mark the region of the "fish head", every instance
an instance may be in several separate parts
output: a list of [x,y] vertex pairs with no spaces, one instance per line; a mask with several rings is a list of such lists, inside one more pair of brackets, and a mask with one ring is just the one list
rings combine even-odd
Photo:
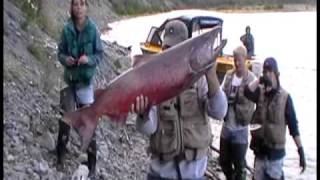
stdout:
[[216,61],[217,57],[221,54],[222,50],[228,41],[225,39],[221,40],[222,27],[220,26],[216,26],[218,27],[215,27],[211,30],[201,35],[194,38],[189,41],[192,45],[190,58],[189,60],[191,71],[195,73],[200,73],[205,71],[211,67]]

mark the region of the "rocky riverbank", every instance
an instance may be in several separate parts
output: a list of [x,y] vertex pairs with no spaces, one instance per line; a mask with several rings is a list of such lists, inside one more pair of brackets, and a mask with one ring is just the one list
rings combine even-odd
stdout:
[[[4,144],[3,151],[3,158],[4,179],[53,179],[70,179],[72,174],[79,164],[83,157],[79,149],[80,142],[76,133],[72,130],[70,141],[68,146],[69,152],[66,158],[66,165],[64,169],[57,169],[54,151],[58,132],[58,121],[61,117],[58,110],[59,98],[59,92],[65,85],[62,80],[62,67],[57,60],[57,42],[62,25],[68,16],[69,1],[61,0],[4,0],[4,31],[3,35],[4,65],[3,88],[4,102],[3,140]],[[96,179],[144,179],[148,168],[149,157],[146,151],[149,139],[136,131],[133,116],[124,124],[115,124],[107,120],[101,122],[97,129],[98,155]],[[95,82],[95,87],[105,87],[108,82],[130,67],[129,50],[114,43],[105,42],[103,45],[104,49],[104,60],[100,63]],[[110,22],[121,18],[116,11],[116,1],[90,0],[89,13],[97,22],[98,26],[102,29]],[[218,154],[213,154],[209,161],[210,170],[214,173],[215,180],[222,177],[221,170],[217,163]],[[158,7],[164,6],[173,9],[187,6],[181,6],[182,1],[171,1],[173,2],[158,5]],[[151,4],[156,6],[147,0],[139,3]]]

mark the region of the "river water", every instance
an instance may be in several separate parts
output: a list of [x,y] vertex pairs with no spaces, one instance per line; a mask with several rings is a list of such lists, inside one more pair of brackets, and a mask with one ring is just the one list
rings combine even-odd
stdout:
[[[239,38],[245,31],[247,25],[251,25],[251,31],[255,39],[255,53],[261,61],[270,55],[277,59],[280,72],[280,81],[282,86],[291,94],[299,123],[299,128],[301,137],[305,152],[307,163],[307,170],[302,174],[300,174],[299,163],[299,158],[296,147],[292,138],[287,131],[286,157],[284,163],[284,170],[286,179],[299,179],[312,180],[317,178],[316,168],[317,164],[316,147],[317,149],[316,134],[316,74],[317,70],[316,65],[317,56],[316,45],[316,12],[289,12],[247,13],[224,13],[211,11],[193,10],[179,10],[153,15],[133,18],[120,21],[109,24],[112,30],[102,36],[103,40],[114,42],[124,46],[132,46],[132,53],[135,54],[141,53],[138,45],[146,39],[150,29],[153,26],[159,26],[168,18],[186,14],[207,15],[211,15],[219,17],[224,20],[222,37],[229,40],[223,52],[230,55],[233,48],[237,46],[240,42]],[[219,138],[222,122],[213,121],[212,126],[215,137],[213,144],[219,148]],[[249,150],[246,157],[249,166],[253,167],[253,152]]]

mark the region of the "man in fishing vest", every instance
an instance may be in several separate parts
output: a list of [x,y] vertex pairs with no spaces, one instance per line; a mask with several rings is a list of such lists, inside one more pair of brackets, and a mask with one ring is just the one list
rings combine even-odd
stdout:
[[[221,119],[226,115],[227,105],[226,97],[220,86],[216,73],[216,64],[211,69],[192,86],[179,95],[156,106],[152,106],[149,110],[145,110],[148,104],[148,99],[142,95],[137,97],[136,103],[132,105],[132,112],[138,114],[136,122],[138,131],[142,133],[150,136],[150,142],[149,151],[151,155],[150,169],[147,178],[149,180],[163,180],[176,179],[203,180],[207,164],[208,159],[207,155],[209,147],[212,141],[212,135],[208,117],[209,116],[216,119]],[[163,45],[163,50],[171,47],[187,39],[188,35],[188,31],[186,26],[182,21],[174,20],[165,25]]]
[[228,71],[225,76],[224,80],[222,83],[222,88],[226,94],[228,99],[228,109],[222,129],[220,139],[220,156],[219,161],[223,171],[227,179],[228,180],[236,179],[237,180],[246,180],[246,172],[245,168],[246,166],[245,156],[247,151],[248,145],[248,125],[252,118],[254,110],[254,103],[247,99],[244,95],[244,87],[257,78],[255,76],[248,68],[247,69],[245,62],[247,54],[247,49],[243,46],[239,46],[234,49],[233,53],[234,59],[234,64],[235,68]]
[[252,136],[250,147],[254,152],[255,156],[255,162],[254,169],[255,167],[254,180],[267,179],[277,180],[280,179],[284,179],[283,166],[283,162],[285,155],[286,131],[286,126],[288,126],[289,131],[298,149],[298,153],[300,158],[300,166],[302,169],[301,173],[306,169],[306,162],[298,128],[298,124],[292,99],[288,92],[281,87],[279,79],[279,74],[277,62],[274,58],[270,57],[264,61],[263,68],[263,76],[249,84],[246,88],[244,94],[247,97],[257,105],[253,118],[252,123],[257,123],[261,125],[261,128],[251,132]]

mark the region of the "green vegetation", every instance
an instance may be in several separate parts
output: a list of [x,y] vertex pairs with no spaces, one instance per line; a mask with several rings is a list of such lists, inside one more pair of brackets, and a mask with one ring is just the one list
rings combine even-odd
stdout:
[[14,4],[23,12],[26,18],[26,21],[20,23],[22,30],[26,30],[29,25],[34,26],[38,25],[37,26],[55,39],[58,40],[59,36],[59,33],[58,28],[53,27],[52,23],[48,22],[45,15],[42,14],[41,9],[41,5],[42,1],[40,0],[13,0]]
[[26,20],[27,21],[22,23],[22,28],[24,28],[25,29],[28,24],[33,25],[37,24],[38,25],[41,27],[39,28],[43,27],[43,19],[39,12],[39,8],[40,2],[39,0],[15,0],[13,1],[18,8],[22,10],[22,12],[25,14]]
[[151,4],[143,4],[140,0],[140,2],[136,0],[126,1],[128,0],[112,0],[110,1],[113,7],[113,8],[118,15],[123,15],[121,16],[128,15],[147,14],[149,13],[162,12],[169,9],[163,5],[159,4],[149,5]]
[[113,8],[117,14],[122,16],[127,15],[131,16],[135,15],[161,12],[169,10],[178,9],[194,8],[209,9],[253,9],[255,8],[267,10],[276,10],[284,8],[284,4],[303,4],[316,5],[316,0],[255,0],[196,0],[178,0],[170,1],[170,3],[158,0],[159,1],[153,0],[143,0],[145,1],[137,0],[109,0]]
[[40,83],[40,85],[44,92],[45,92],[50,95],[51,94],[55,92],[53,90],[56,84],[59,80],[60,76],[60,74],[55,70],[54,63],[48,61],[50,61],[47,57],[46,62],[44,65],[44,74],[45,75],[41,76]]
[[57,72],[55,70],[54,63],[50,62],[49,58],[48,58],[44,47],[42,47],[39,45],[35,43],[33,43],[27,47],[28,51],[40,62],[43,67],[44,75],[40,77],[40,86],[43,90],[45,92],[48,94],[52,93],[52,90],[58,80],[59,76]]
[[283,8],[283,4],[266,4],[268,5],[264,5],[264,10],[269,10],[278,9],[282,9]]
[[41,63],[43,63],[46,57],[44,50],[45,49],[40,46],[34,43],[30,45],[27,48],[30,53]]

